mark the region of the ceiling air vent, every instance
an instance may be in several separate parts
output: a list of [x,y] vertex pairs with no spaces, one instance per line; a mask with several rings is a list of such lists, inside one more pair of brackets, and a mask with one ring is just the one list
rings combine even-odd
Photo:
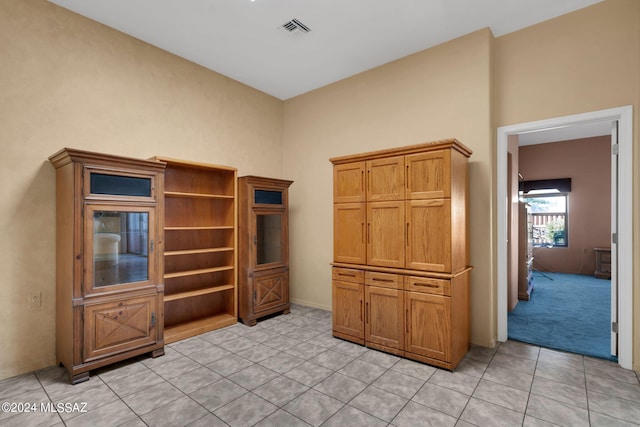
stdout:
[[302,32],[307,33],[311,31],[311,29],[300,21],[298,19],[294,18],[287,22],[282,25],[281,28],[291,33],[298,31]]

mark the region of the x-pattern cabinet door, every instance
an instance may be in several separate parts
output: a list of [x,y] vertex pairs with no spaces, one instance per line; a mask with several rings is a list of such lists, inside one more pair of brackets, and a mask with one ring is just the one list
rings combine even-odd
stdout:
[[284,304],[288,301],[288,273],[285,268],[272,270],[256,271],[253,278],[253,295],[254,313],[258,315],[262,312]]
[[118,301],[95,304],[87,304],[84,308],[84,346],[83,363],[99,358],[135,348],[147,346],[154,343],[158,337],[158,322],[162,320],[158,318],[158,299],[156,295],[123,299]]

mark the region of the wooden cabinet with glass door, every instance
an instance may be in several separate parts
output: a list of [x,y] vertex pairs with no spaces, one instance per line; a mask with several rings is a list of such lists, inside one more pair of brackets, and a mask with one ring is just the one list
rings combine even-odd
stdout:
[[162,235],[163,187],[164,163],[70,149],[64,149],[49,157],[56,170],[56,358],[67,370],[73,384],[88,380],[90,370],[145,353],[151,353],[154,357],[164,354],[163,329]]
[[251,326],[257,324],[257,319],[277,313],[289,314],[289,279],[288,220],[288,189],[293,181],[253,176],[245,176],[238,179],[239,193],[239,316],[244,324]]

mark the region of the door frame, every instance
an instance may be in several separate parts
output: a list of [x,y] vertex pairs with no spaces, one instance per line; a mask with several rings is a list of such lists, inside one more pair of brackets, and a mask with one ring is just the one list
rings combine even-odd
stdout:
[[508,307],[507,294],[508,283],[507,270],[508,259],[507,246],[508,235],[507,224],[507,170],[508,136],[560,127],[604,121],[618,121],[618,139],[619,149],[617,179],[618,185],[618,204],[617,221],[619,233],[617,246],[618,284],[618,363],[623,368],[632,369],[633,357],[633,301],[632,297],[633,275],[633,196],[633,106],[627,106],[500,127],[497,130],[497,141],[496,160],[497,164],[496,189],[497,233],[497,340],[503,342],[507,340]]

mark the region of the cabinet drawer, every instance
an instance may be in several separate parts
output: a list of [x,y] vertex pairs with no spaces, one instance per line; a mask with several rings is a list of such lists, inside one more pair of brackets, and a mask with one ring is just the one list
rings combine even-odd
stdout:
[[332,270],[332,279],[344,282],[359,283],[364,283],[364,271],[362,270],[344,268],[334,267]]
[[384,273],[366,271],[365,274],[365,285],[382,287],[396,289],[403,289],[403,275]]
[[410,291],[441,295],[450,296],[450,280],[423,277],[409,276],[405,276],[404,289]]

